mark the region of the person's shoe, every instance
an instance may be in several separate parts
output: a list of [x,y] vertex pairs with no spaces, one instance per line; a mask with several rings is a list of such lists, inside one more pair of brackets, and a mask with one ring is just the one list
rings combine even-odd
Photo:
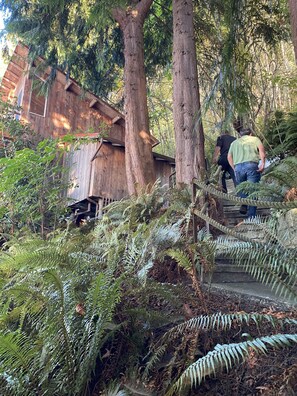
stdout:
[[242,214],[246,214],[248,209],[247,206],[248,205],[241,205],[239,212]]

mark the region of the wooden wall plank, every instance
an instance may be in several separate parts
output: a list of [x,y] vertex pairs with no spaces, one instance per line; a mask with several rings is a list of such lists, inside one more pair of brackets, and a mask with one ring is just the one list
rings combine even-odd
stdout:
[[[23,98],[23,111],[22,116],[23,120],[32,124],[33,129],[43,137],[48,137],[52,136],[56,137],[75,132],[82,133],[90,132],[112,137],[119,140],[124,141],[124,126],[117,124],[112,124],[112,120],[105,115],[100,113],[98,109],[89,107],[90,101],[88,97],[81,97],[71,90],[65,90],[66,77],[58,70],[56,79],[50,89],[47,101],[46,113],[44,117],[33,114],[29,112],[29,107],[31,87],[31,81],[28,74],[23,76],[26,80],[25,88],[26,92]],[[13,87],[11,86],[11,92]]]
[[80,201],[90,196],[89,189],[91,178],[91,160],[99,145],[99,141],[94,143],[82,144],[79,149],[74,150],[72,147],[66,155],[65,163],[69,170],[69,179],[74,185],[68,189],[67,195],[72,201],[76,202]]
[[162,186],[163,185],[169,185],[169,176],[173,173],[174,169],[172,165],[165,161],[162,161],[154,159],[155,168],[156,178],[160,180]]
[[118,200],[128,196],[125,166],[125,157],[124,148],[120,147],[115,147],[108,143],[104,143],[102,146],[93,162],[93,171],[90,191],[90,195],[114,199],[114,200]]

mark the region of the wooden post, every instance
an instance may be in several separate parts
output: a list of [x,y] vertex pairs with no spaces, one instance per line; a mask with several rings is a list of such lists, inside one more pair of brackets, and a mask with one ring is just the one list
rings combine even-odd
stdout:
[[[198,229],[198,225],[197,216],[196,216],[193,211],[192,217],[193,229],[193,239],[194,243],[197,243],[198,241],[197,235]],[[193,208],[195,208],[196,202],[197,186],[194,181],[196,179],[194,178],[192,182],[192,204]],[[202,266],[201,265],[200,274],[200,282],[202,283],[204,279],[204,271]],[[200,201],[205,202],[205,196],[204,194],[201,198],[200,196]],[[206,223],[206,227],[208,233],[209,231],[209,223]],[[193,268],[195,272],[197,270]]]
[[101,219],[103,215],[103,198],[99,198],[98,203],[97,212],[97,216],[95,216],[99,219]]
[[[193,212],[192,216],[193,230],[193,240],[195,244],[197,241],[197,228],[198,230],[197,218],[195,214]],[[192,185],[192,204],[194,208],[195,206],[196,201],[197,187],[195,183],[193,178]]]
[[[210,231],[210,226],[208,221],[206,221],[206,231],[209,235]],[[206,211],[206,215],[209,216],[209,204],[207,204]],[[208,193],[205,193],[205,201],[207,202],[209,196]]]

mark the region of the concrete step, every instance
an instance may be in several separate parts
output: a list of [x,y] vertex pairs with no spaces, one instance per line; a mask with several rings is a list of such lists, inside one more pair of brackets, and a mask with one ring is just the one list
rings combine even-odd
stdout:
[[235,264],[233,260],[227,257],[221,256],[217,256],[215,262],[215,267],[213,273],[205,273],[204,278],[204,282],[226,283],[253,282],[256,280],[242,268]]
[[[239,209],[235,211],[225,211],[224,209],[224,218],[228,226],[234,226],[243,221],[247,219],[247,215],[244,215],[239,212]],[[264,220],[270,217],[270,212],[257,210],[257,216]]]
[[[235,261],[232,257],[228,257],[227,255],[223,254],[223,249],[222,252],[217,251],[215,261],[215,267],[213,273],[206,273],[204,276],[204,281],[210,283],[234,284],[256,282],[255,279],[240,266],[236,265]],[[243,224],[237,227],[236,226],[236,231],[248,237],[252,240],[262,242],[265,238],[265,233],[261,226],[253,224]],[[230,245],[241,242],[237,238],[226,235],[223,235],[219,237],[222,244],[225,241]],[[254,233],[256,229],[257,233]]]
[[[243,221],[238,223],[239,224],[234,224],[235,220],[232,225],[231,223],[227,224],[228,228],[230,228],[234,231],[256,242],[262,242],[266,240],[268,235],[267,233],[267,229],[264,225],[260,224],[256,224],[244,222]],[[228,241],[232,241],[231,240],[230,236],[226,235],[225,237]],[[220,239],[224,239],[224,235],[222,235]],[[233,238],[234,242],[237,238]]]
[[[203,279],[204,283],[210,283],[212,288],[219,288],[227,292],[237,293],[243,296],[248,295],[252,298],[266,299],[281,302],[290,303],[287,299],[285,300],[280,298],[268,287],[258,282],[241,267],[234,264],[234,260],[218,252],[215,262],[216,262],[215,268],[212,274],[204,274]],[[240,205],[235,205],[229,201],[223,201],[223,208],[225,221],[225,225],[230,228],[234,228],[236,232],[243,234],[250,239],[256,242],[265,242],[266,236],[266,232],[264,228],[255,224],[241,223],[248,217],[239,213]],[[257,216],[264,219],[270,216],[270,208],[257,208]],[[222,241],[226,240],[229,244],[240,242],[237,238],[226,235],[221,235],[220,238]]]
[[231,271],[215,271],[214,273],[210,274],[206,274],[204,280],[206,283],[210,283],[233,284],[237,285],[241,283],[251,283],[249,282],[255,283],[255,279],[249,274],[245,272],[238,271],[238,272],[229,270]]
[[[237,217],[241,217],[245,218],[248,216],[240,213],[240,206],[236,206],[232,205],[233,206],[224,206],[223,208],[224,216],[227,218]],[[257,216],[265,218],[270,216],[271,214],[271,212],[269,208],[257,208]]]
[[222,283],[218,282],[217,283],[213,282],[210,287],[214,289],[218,289],[223,290],[226,294],[230,293],[232,294],[236,294],[245,298],[245,296],[249,296],[251,299],[262,300],[270,301],[276,304],[284,304],[284,308],[285,307],[291,308],[292,306],[296,306],[296,301],[291,299],[281,297],[277,295],[272,291],[270,287],[257,282],[248,282],[246,283],[242,282],[237,284],[229,282]]

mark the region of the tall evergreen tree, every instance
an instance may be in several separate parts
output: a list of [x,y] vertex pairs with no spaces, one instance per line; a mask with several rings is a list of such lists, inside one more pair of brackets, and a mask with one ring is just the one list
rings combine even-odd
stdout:
[[297,63],[297,4],[296,0],[288,0],[289,10],[290,14],[291,26],[292,36],[293,46],[294,44],[295,59],[296,65]]
[[195,39],[194,34],[193,11],[193,0],[173,0],[173,109],[176,147],[176,180],[178,185],[186,184],[190,184],[194,176],[202,175],[205,168],[204,139],[203,129],[200,111],[200,100],[197,69],[197,63]]
[[114,8],[112,12],[114,18],[119,24],[123,33],[124,41],[124,57],[125,59],[124,82],[125,123],[126,127],[125,142],[126,140],[125,157],[127,173],[128,190],[130,194],[136,193],[138,187],[142,188],[148,184],[152,185],[155,180],[155,175],[150,132],[149,127],[149,120],[147,104],[146,81],[144,60],[143,24],[153,0],[141,0],[140,2],[136,1],[132,1],[134,6],[127,9],[120,7]]

